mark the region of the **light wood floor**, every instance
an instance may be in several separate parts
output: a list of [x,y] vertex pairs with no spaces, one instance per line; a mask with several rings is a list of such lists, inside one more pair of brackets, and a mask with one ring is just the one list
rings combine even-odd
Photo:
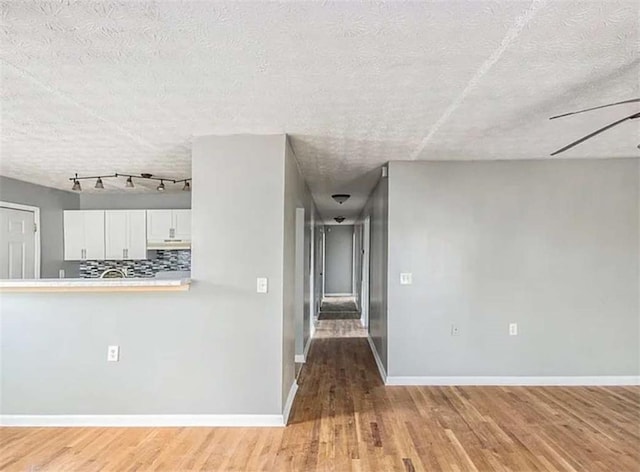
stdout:
[[0,469],[27,471],[116,471],[139,470],[192,471],[199,470],[222,471],[406,471],[598,471],[631,472],[640,470],[640,389],[635,387],[535,387],[383,387],[366,340],[356,321],[322,321],[307,362],[299,377],[300,386],[288,428],[73,428],[37,429],[5,428],[0,433]]

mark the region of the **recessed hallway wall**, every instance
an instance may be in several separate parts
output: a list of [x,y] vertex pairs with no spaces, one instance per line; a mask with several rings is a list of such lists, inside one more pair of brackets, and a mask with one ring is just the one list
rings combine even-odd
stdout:
[[325,295],[344,295],[353,293],[353,225],[343,226],[334,225],[326,227],[325,246],[326,253],[325,260]]

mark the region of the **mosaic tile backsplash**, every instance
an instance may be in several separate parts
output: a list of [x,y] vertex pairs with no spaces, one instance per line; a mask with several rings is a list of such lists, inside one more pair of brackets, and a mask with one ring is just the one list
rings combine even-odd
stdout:
[[154,258],[142,260],[94,260],[82,261],[80,264],[80,278],[95,278],[100,277],[101,273],[106,270],[111,268],[120,269],[126,269],[127,278],[153,278],[157,272],[172,271],[189,271],[191,266],[191,250],[158,250],[156,251],[149,251],[149,255],[155,254]]

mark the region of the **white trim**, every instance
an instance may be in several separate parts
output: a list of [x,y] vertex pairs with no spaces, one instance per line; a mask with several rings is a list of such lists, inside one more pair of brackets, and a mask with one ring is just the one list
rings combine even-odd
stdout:
[[[309,355],[309,350],[311,347],[311,341],[313,338],[313,334],[315,333],[311,333],[309,336],[309,341],[308,339],[307,344],[304,348],[304,352],[301,354],[296,354],[296,356],[295,361],[303,364],[308,361],[307,360],[307,356]],[[313,331],[315,332],[315,327]]]
[[370,347],[380,374],[382,380],[386,385],[388,378],[383,364],[379,356],[374,343],[370,335],[368,335],[367,338]]
[[387,376],[385,385],[412,385],[435,386],[470,386],[475,385],[492,386],[593,386],[640,385],[640,376],[507,376],[503,377],[493,376]]
[[173,415],[167,415],[4,415],[0,416],[0,426],[43,427],[272,427],[285,426],[283,415],[210,415],[206,414],[198,415],[179,414]]
[[309,352],[313,334],[312,332],[311,334],[304,349],[304,350],[303,354],[296,354],[295,357],[295,362],[298,363],[305,363]]
[[308,356],[313,336],[313,334],[311,334],[304,349],[304,351],[303,355],[305,359],[305,362]]
[[295,398],[298,389],[298,385],[296,381],[294,381],[289,392],[283,411],[282,419],[285,426],[288,422],[291,411]]
[[35,267],[34,268],[34,279],[40,279],[41,273],[41,235],[40,212],[40,208],[35,206],[27,205],[4,201],[0,201],[0,207],[5,208],[18,210],[32,212],[34,213],[34,222],[36,226],[35,236],[34,260]]
[[354,295],[353,291],[352,293],[326,293],[324,297],[324,298],[339,297],[353,297]]

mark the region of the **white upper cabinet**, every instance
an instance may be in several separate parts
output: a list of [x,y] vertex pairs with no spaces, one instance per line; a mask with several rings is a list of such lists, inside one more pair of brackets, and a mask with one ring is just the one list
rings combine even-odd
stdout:
[[147,210],[147,239],[150,241],[159,241],[170,240],[172,233],[172,210]]
[[64,214],[64,260],[126,260],[147,259],[147,249],[190,249],[191,231],[191,210],[66,210]]
[[89,210],[87,211],[64,211],[64,260],[96,260],[105,258],[105,210]]
[[191,238],[191,210],[147,210],[147,239],[149,244],[149,248],[174,247],[183,246],[188,248]]
[[105,210],[105,259],[124,260],[145,259],[147,250],[146,243],[146,214],[145,210]]
[[173,210],[172,218],[174,231],[174,238],[180,240],[191,241],[191,210],[187,209],[188,210]]

